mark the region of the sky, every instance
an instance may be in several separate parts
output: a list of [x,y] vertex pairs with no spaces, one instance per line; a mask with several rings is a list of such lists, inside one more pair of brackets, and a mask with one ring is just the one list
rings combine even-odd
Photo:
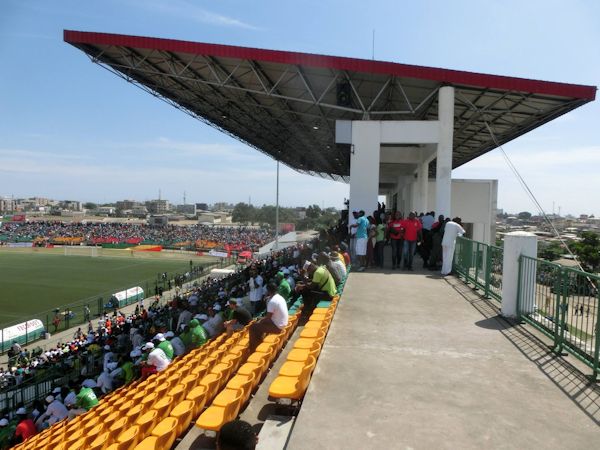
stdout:
[[[592,0],[555,1],[551,0],[425,1],[360,1],[237,1],[153,0],[53,1],[1,0],[0,13],[0,196],[30,197],[35,196],[106,203],[122,199],[150,200],[160,195],[174,203],[182,203],[184,191],[188,202],[250,202],[257,204],[275,204],[275,161],[143,92],[93,63],[80,51],[62,41],[62,29],[107,32],[363,58],[372,58],[372,34],[375,29],[375,59],[395,62],[588,85],[600,85],[600,2]],[[505,145],[505,150],[548,214],[561,207],[561,214],[600,214],[600,103],[596,100]],[[453,178],[499,179],[498,206],[509,212],[536,211],[497,149],[453,171]],[[349,190],[346,184],[303,175],[281,165],[280,204],[287,206],[314,204],[341,208]]]

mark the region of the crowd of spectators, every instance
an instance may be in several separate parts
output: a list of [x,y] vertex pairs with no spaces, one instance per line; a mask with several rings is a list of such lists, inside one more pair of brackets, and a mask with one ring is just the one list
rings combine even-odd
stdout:
[[284,249],[220,279],[208,277],[197,283],[185,293],[180,293],[167,303],[158,296],[147,306],[141,300],[131,315],[117,310],[88,324],[87,330],[78,329],[70,340],[51,349],[29,357],[17,367],[12,367],[7,371],[23,378],[39,375],[42,370],[59,369],[62,375],[61,380],[42,401],[38,400],[31,405],[18,404],[15,409],[0,411],[0,449],[15,444],[61,420],[72,418],[89,410],[98,404],[98,398],[122,385],[165,369],[172,360],[224,332],[231,333],[243,327],[266,310],[265,321],[273,316],[263,300],[276,292],[289,304],[301,293],[308,302],[331,298],[335,293],[336,280],[325,267],[330,265],[341,274],[341,260],[344,268],[349,256],[328,248],[319,253],[315,242]]
[[199,241],[216,243],[221,248],[228,246],[233,247],[237,250],[248,250],[255,251],[271,239],[273,235],[268,230],[246,227],[228,227],[201,225],[169,225],[162,227],[153,227],[141,224],[117,223],[68,223],[57,221],[37,221],[33,222],[6,222],[0,225],[0,234],[4,241],[11,242],[26,240],[34,241],[39,240],[51,242],[57,239],[76,238],[84,243],[92,245],[99,243],[136,243],[147,242],[169,244],[175,244],[188,242],[193,243]]

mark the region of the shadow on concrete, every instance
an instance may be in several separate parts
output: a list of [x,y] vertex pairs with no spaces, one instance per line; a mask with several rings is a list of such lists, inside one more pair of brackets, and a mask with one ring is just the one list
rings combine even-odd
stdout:
[[502,316],[496,314],[496,316],[488,318],[475,322],[475,325],[481,328],[492,330],[496,330],[500,331],[515,325],[510,324],[503,320]]
[[455,277],[447,277],[446,282],[486,319],[475,323],[492,326],[491,322],[494,321],[500,324],[497,329],[510,342],[549,379],[585,414],[597,425],[600,425],[600,385],[591,381],[582,371],[590,369],[582,364],[580,369],[563,358],[550,350],[550,340],[540,333],[534,332],[522,325],[508,320],[499,315],[499,303],[483,298],[474,290]]

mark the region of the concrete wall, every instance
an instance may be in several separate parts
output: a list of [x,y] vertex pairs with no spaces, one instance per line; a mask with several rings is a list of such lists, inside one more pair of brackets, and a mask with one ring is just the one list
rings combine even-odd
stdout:
[[[495,211],[497,207],[497,180],[482,180],[452,179],[452,217],[460,216],[464,223],[472,223],[472,236],[467,236],[475,240],[487,243],[495,243]],[[435,181],[430,181],[428,191],[428,205],[435,205],[435,198],[436,185]]]

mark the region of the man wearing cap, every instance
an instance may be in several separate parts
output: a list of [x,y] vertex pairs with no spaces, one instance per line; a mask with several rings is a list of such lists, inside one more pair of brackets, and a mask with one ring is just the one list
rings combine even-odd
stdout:
[[68,416],[68,411],[64,404],[62,403],[52,395],[48,395],[45,400],[47,404],[46,412],[39,417],[38,420],[40,422],[47,421],[48,425],[52,425],[57,422],[66,419]]
[[229,306],[232,312],[232,318],[224,323],[227,335],[231,335],[235,331],[239,330],[251,322],[252,316],[249,311],[242,306],[234,299],[229,299]]
[[174,357],[174,350],[172,344],[168,341],[163,333],[158,333],[153,339],[153,341],[157,347],[162,350],[170,361],[172,361]]
[[174,353],[175,356],[180,356],[184,354],[185,352],[185,345],[181,338],[179,336],[175,336],[175,334],[171,331],[167,331],[169,332],[165,333],[165,338],[168,339],[172,346]]
[[113,379],[110,373],[113,370],[117,363],[109,363],[106,369],[104,369],[98,377],[96,381],[96,386],[100,389],[103,394],[105,394],[113,390],[113,386],[114,384]]
[[0,421],[0,449],[2,450],[10,448],[12,438],[14,434],[15,428],[14,423],[12,426],[7,418],[2,418]]
[[224,328],[224,320],[221,311],[221,306],[219,303],[215,303],[212,307],[209,307],[208,312],[209,318],[201,325],[206,331],[211,338],[216,336],[223,332]]
[[146,378],[149,375],[163,370],[167,368],[170,362],[163,350],[159,348],[155,348],[154,344],[151,342],[147,342],[142,348],[147,354],[147,360],[142,362],[142,379]]
[[263,287],[264,281],[261,275],[257,271],[256,267],[252,267],[250,273],[250,277],[248,283],[250,291],[249,294],[249,299],[253,308],[253,314],[257,314],[261,308],[261,303],[263,296]]
[[196,348],[203,345],[207,342],[208,338],[206,331],[197,319],[195,318],[191,320],[189,325],[191,334],[191,348]]
[[332,276],[324,265],[318,266],[312,263],[308,262],[304,266],[307,276],[304,282],[297,284],[297,291],[302,294],[305,305],[302,314],[305,315],[311,313],[319,301],[331,301],[337,293],[337,287]]
[[280,333],[288,323],[288,315],[287,304],[281,295],[277,293],[278,287],[276,283],[272,282],[267,285],[267,312],[265,317],[252,325],[249,330],[249,347],[250,353],[254,352],[256,348],[263,339],[264,334],[273,334]]
[[112,351],[110,345],[105,345],[104,347],[105,353],[103,359],[103,369],[106,370],[108,363],[113,362],[115,358],[115,354]]
[[18,423],[16,427],[12,443],[14,445],[21,443],[34,436],[37,432],[35,425],[32,419],[28,417],[27,411],[24,407],[20,407],[16,412]]

